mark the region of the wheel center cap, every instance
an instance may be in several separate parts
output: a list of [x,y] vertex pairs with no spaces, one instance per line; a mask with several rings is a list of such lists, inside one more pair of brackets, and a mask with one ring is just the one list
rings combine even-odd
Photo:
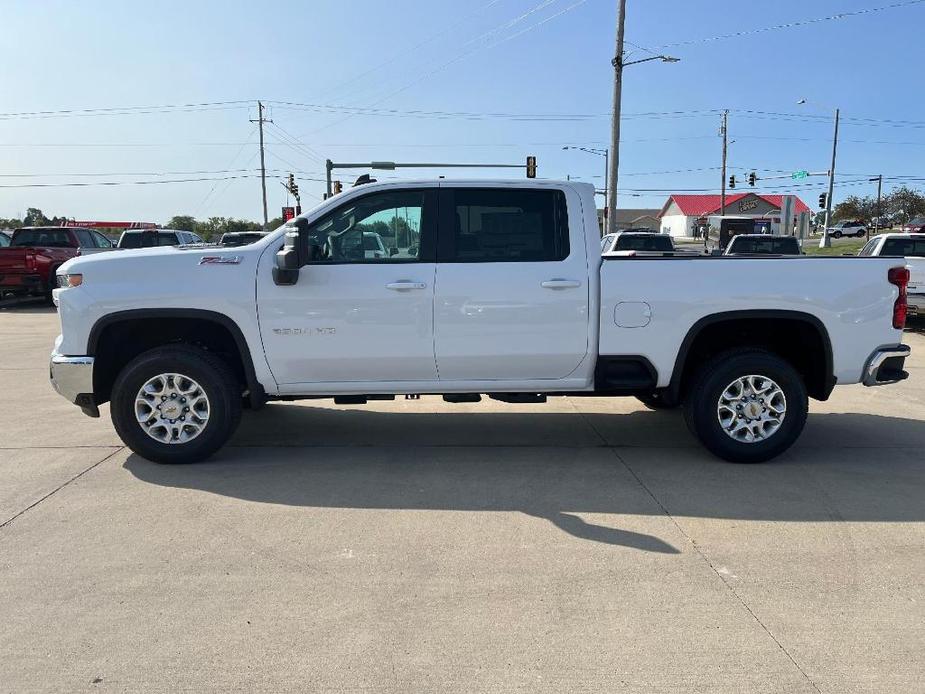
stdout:
[[180,416],[182,410],[178,402],[168,401],[163,406],[161,411],[164,417],[171,419],[174,419]]

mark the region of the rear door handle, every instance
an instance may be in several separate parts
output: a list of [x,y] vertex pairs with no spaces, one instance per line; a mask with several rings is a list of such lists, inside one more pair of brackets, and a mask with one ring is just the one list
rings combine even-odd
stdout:
[[581,286],[581,282],[576,280],[556,279],[544,281],[540,284],[544,288],[555,289],[576,288]]
[[389,283],[385,285],[387,289],[395,291],[401,291],[417,289],[426,289],[426,283],[409,281],[400,281]]

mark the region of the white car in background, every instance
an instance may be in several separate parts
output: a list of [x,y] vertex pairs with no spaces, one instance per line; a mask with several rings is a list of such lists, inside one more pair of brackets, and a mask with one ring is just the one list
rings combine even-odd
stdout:
[[925,312],[925,236],[918,234],[890,233],[874,236],[859,252],[859,256],[899,256],[904,257],[910,273],[909,281],[907,285],[908,301],[908,306],[911,313],[921,314]]
[[854,221],[844,220],[828,228],[828,233],[835,238],[840,238],[843,236],[863,237],[867,232],[867,227],[862,221]]

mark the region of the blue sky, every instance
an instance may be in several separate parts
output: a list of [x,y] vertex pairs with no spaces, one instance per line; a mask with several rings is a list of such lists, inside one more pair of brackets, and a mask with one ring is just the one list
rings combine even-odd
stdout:
[[[270,216],[276,216],[287,195],[279,183],[287,171],[297,169],[305,206],[321,197],[322,159],[517,163],[535,153],[541,178],[576,177],[602,185],[603,159],[561,148],[566,144],[605,148],[609,137],[615,0],[334,1],[286,2],[60,2],[3,0],[4,67],[0,74],[3,113],[267,99],[271,103],[267,161]],[[826,170],[831,146],[830,104],[843,109],[837,197],[874,192],[874,184],[854,182],[872,175],[925,177],[925,100],[921,72],[925,3],[792,28],[710,42],[710,37],[895,3],[902,0],[831,0],[760,2],[627,0],[626,39],[633,44],[682,58],[678,64],[646,63],[625,69],[619,206],[659,207],[667,194],[644,189],[719,189],[719,109],[730,108],[730,166],[742,177],[751,168],[766,176],[797,169]],[[258,165],[254,104],[230,104],[205,110],[61,117],[0,117],[0,186],[46,183],[157,180],[254,174]],[[0,187],[0,217],[19,216],[29,206],[78,218],[164,221],[173,215],[261,217],[259,178],[152,185],[26,188]],[[366,116],[289,107],[279,102],[395,110]],[[514,172],[446,170],[390,174],[405,177],[444,174],[450,177],[522,175]],[[518,120],[480,114],[569,114],[573,118]],[[826,183],[820,176],[798,193],[812,206]],[[628,43],[628,61],[652,55]],[[768,179],[763,187],[781,193],[787,181]],[[466,112],[480,117],[446,117],[432,112]],[[804,114],[794,119],[765,113]],[[796,106],[802,96],[816,105]]]

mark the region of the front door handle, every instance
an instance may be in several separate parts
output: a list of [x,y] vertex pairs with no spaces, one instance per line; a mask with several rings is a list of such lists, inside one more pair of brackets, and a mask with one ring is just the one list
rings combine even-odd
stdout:
[[553,279],[542,282],[541,285],[544,288],[555,289],[576,288],[581,286],[581,282],[576,280],[557,279]]
[[426,289],[427,283],[410,281],[400,281],[389,283],[385,285],[387,289],[395,291],[401,291],[417,289]]

